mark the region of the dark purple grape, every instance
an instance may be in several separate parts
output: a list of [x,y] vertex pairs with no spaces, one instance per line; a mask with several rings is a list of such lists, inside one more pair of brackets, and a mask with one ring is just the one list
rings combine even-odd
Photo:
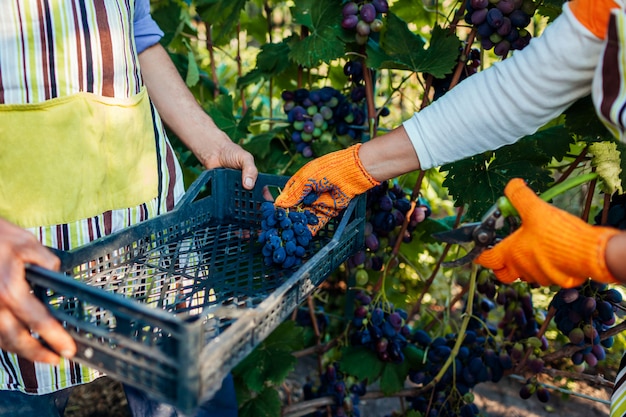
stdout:
[[529,15],[523,11],[521,10],[513,10],[509,15],[508,17],[510,18],[511,22],[515,27],[522,28],[526,27],[530,23],[531,19]]
[[496,7],[505,15],[509,14],[515,10],[515,4],[513,0],[500,0],[496,3]]
[[522,399],[528,399],[532,396],[533,392],[533,388],[532,385],[528,384],[524,384],[520,389],[519,394]]
[[508,36],[512,29],[512,25],[510,20],[506,15],[503,19],[503,22],[501,26],[497,29],[496,33],[504,37]]
[[470,0],[470,4],[474,11],[481,9],[486,9],[489,4],[489,0]]
[[489,25],[493,28],[496,29],[500,27],[502,25],[503,21],[503,14],[499,9],[495,8],[490,8],[487,14],[486,20]]
[[470,23],[477,26],[480,25],[486,21],[486,17],[488,12],[489,11],[485,8],[477,10],[476,10],[471,14],[470,21]]
[[543,386],[539,386],[537,389],[536,393],[537,397],[540,402],[547,403],[550,399],[550,393],[547,388]]
[[363,21],[367,23],[371,23],[376,17],[377,12],[375,6],[370,3],[366,3],[361,6],[359,13],[362,20]]
[[499,56],[506,56],[506,54],[508,54],[511,49],[511,43],[508,41],[503,39],[499,42],[493,47],[493,53]]
[[359,21],[359,18],[355,15],[346,15],[342,20],[341,26],[345,29],[355,29]]
[[375,8],[375,10],[379,13],[387,13],[389,9],[388,1],[386,0],[372,0],[371,3]]
[[342,10],[343,16],[355,15],[359,12],[359,8],[356,2],[350,1],[352,2],[349,2],[344,5]]
[[379,242],[378,237],[374,234],[370,234],[372,235],[367,236],[365,240],[365,244],[368,249],[374,252],[378,250],[379,246]]

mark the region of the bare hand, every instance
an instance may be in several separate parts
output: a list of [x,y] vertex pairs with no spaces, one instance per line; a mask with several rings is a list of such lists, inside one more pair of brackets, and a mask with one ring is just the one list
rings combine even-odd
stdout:
[[[52,253],[40,244],[32,234],[0,218],[0,348],[10,352],[16,353],[25,358],[34,361],[52,363],[58,363],[60,359],[58,352],[67,357],[72,357],[76,351],[75,343],[71,337],[32,293],[29,285],[25,278],[25,264],[34,264],[52,270],[58,270],[60,262]],[[48,349],[32,336],[31,331],[37,334],[48,343],[54,351]]]
[[242,170],[242,178],[243,184],[246,189],[252,189],[258,176],[258,172],[252,155],[230,139],[223,131],[216,129],[215,136],[223,136],[220,141],[214,140],[201,149],[195,149],[194,152],[205,168],[210,169],[222,167]]

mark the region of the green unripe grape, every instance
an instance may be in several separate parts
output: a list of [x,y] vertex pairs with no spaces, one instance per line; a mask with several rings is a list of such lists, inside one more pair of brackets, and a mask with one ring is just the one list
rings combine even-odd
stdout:
[[315,127],[312,133],[313,137],[318,138],[321,136],[323,132],[321,128],[317,127]]
[[302,131],[304,127],[304,121],[294,121],[293,124],[294,129],[299,130],[297,131]]
[[318,107],[314,105],[313,105],[307,108],[307,114],[311,116],[312,116],[317,113],[318,113]]
[[359,268],[356,272],[355,277],[356,284],[359,286],[365,286],[369,281],[369,275],[367,271],[363,268]]
[[502,36],[497,33],[494,33],[489,36],[489,40],[495,44],[499,42],[503,39]]
[[311,133],[303,132],[302,131],[301,136],[302,140],[305,142],[311,142],[313,138],[313,136]]

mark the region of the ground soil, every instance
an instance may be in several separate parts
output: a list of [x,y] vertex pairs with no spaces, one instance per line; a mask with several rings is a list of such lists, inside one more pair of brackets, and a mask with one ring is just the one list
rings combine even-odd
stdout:
[[[568,395],[554,391],[548,403],[541,403],[534,397],[528,400],[522,400],[518,394],[521,382],[517,379],[508,377],[496,384],[492,383],[478,385],[474,392],[475,402],[485,415],[491,417],[551,417],[564,416],[573,417],[608,416],[609,412],[608,400],[611,394],[607,388],[588,383],[578,382],[569,386],[569,390],[578,395]],[[92,383],[76,388],[71,397],[66,412],[66,417],[130,417],[125,397],[120,383],[104,376]],[[360,407],[362,417],[384,417],[402,409],[403,404],[399,398],[385,398],[372,400],[362,400]],[[288,378],[284,386],[293,400],[298,400],[298,392],[307,376],[315,377],[315,363],[307,359],[299,361],[296,369]]]

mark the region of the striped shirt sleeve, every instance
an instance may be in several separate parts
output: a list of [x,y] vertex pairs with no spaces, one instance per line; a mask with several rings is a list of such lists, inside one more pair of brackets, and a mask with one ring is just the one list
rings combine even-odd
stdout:
[[135,4],[134,21],[134,35],[137,52],[140,53],[149,47],[159,42],[163,35],[163,31],[159,27],[150,14],[150,0],[136,0]]

